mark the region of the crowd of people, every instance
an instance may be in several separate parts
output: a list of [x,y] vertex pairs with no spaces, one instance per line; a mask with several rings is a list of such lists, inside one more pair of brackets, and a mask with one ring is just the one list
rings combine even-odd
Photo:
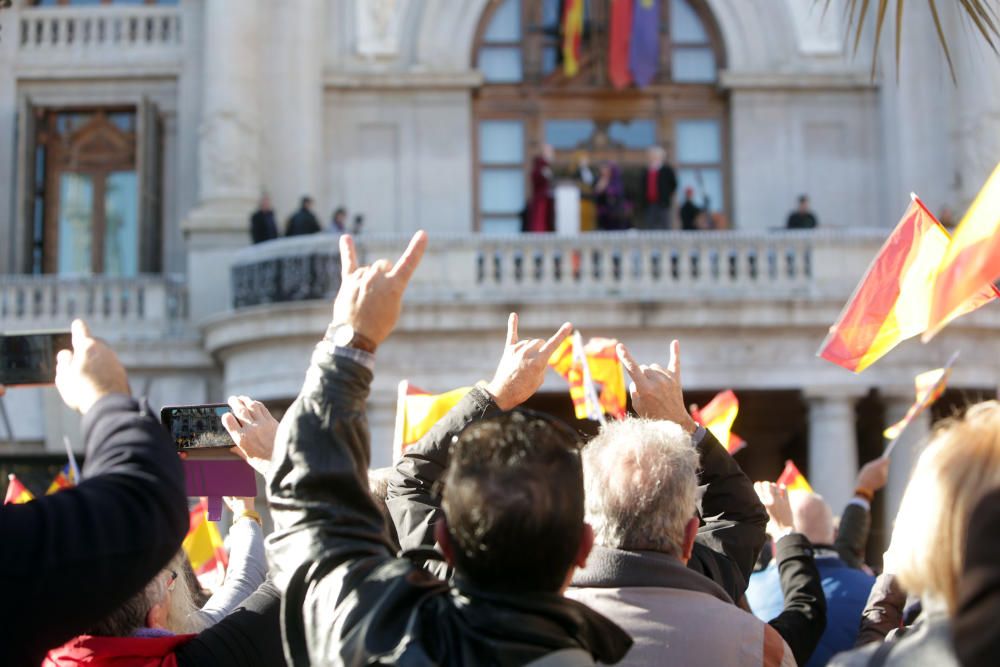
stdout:
[[[257,210],[250,215],[250,235],[252,243],[255,244],[273,240],[281,236],[269,195],[263,194],[260,199]],[[288,237],[318,233],[324,231],[314,211],[314,200],[307,195],[301,198],[298,209],[287,219],[283,235]],[[362,232],[364,220],[363,215],[356,215],[350,229],[348,229],[348,211],[342,206],[338,206],[334,211],[327,231],[338,234],[350,233],[356,236]]]
[[992,665],[1000,654],[1000,638],[991,615],[1000,600],[1000,567],[994,530],[1000,523],[1000,403],[983,402],[936,430],[913,470],[878,577],[864,562],[872,498],[887,481],[887,460],[865,464],[836,530],[832,509],[816,494],[798,495],[772,483],[753,483],[711,433],[692,420],[683,397],[680,346],[674,341],[665,360],[640,363],[622,343],[616,349],[629,378],[633,415],[607,425],[587,444],[571,426],[521,407],[541,386],[550,355],[573,330],[568,322],[546,339],[520,338],[518,316],[511,314],[495,375],[472,390],[390,469],[369,472],[371,446],[365,410],[378,348],[391,334],[401,313],[403,293],[424,252],[428,237],[419,231],[399,259],[359,266],[351,236],[341,235],[342,281],[328,330],[318,341],[299,395],[278,424],[264,405],[247,397],[233,397],[224,423],[239,454],[264,477],[275,530],[265,538],[250,499],[229,499],[234,514],[228,580],[209,598],[201,591],[180,548],[188,522],[183,473],[169,437],[142,401],[132,398],[125,370],[113,351],[77,320],[72,326],[72,349],[59,352],[56,385],[64,403],[82,414],[87,458],[78,486],[28,503],[0,507],[0,579],[7,598],[0,615],[0,654],[9,665],[511,665],[568,666],[593,664],[743,666],[836,665]]

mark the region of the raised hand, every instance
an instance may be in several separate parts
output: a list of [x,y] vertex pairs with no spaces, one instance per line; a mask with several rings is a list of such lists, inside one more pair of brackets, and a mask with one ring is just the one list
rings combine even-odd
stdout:
[[699,427],[685,408],[681,380],[680,354],[679,341],[673,340],[670,347],[670,358],[666,370],[658,364],[644,365],[638,364],[623,344],[619,343],[617,347],[617,353],[632,381],[629,388],[633,407],[639,417],[652,419],[672,421],[678,424],[689,433],[694,433]]
[[221,421],[235,443],[235,453],[242,457],[259,473],[266,476],[270,464],[277,429],[279,424],[261,402],[253,400],[246,396],[232,396],[227,400],[232,412],[224,414]]
[[890,464],[890,458],[879,457],[865,464],[858,473],[856,484],[856,488],[862,489],[866,490],[872,494],[880,490],[887,484]]
[[510,410],[524,402],[536,392],[543,382],[549,358],[556,349],[572,331],[572,325],[568,322],[563,324],[555,334],[548,339],[537,339],[518,340],[518,317],[516,313],[510,313],[508,324],[506,343],[494,377],[484,388],[493,396],[498,407],[503,410]]
[[425,250],[427,243],[427,233],[418,230],[414,235],[405,251],[395,263],[381,258],[369,266],[358,266],[354,242],[350,235],[341,235],[340,240],[340,251],[342,267],[342,283],[333,306],[333,324],[338,325],[350,325],[354,331],[377,345],[384,341],[392,331],[399,317],[403,293]]
[[794,530],[793,514],[786,490],[782,487],[771,482],[763,481],[754,483],[754,489],[769,515],[768,532],[775,540]]
[[92,337],[88,327],[82,320],[76,319],[71,326],[73,350],[62,350],[57,353],[56,386],[66,405],[82,414],[86,414],[99,399],[108,394],[118,393],[128,395],[130,394],[126,371],[114,352],[103,342]]

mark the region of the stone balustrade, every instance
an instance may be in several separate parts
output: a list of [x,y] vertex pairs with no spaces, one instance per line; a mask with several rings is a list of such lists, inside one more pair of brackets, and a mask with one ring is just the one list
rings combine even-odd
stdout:
[[176,277],[146,276],[119,278],[99,276],[72,278],[44,275],[38,276],[0,275],[0,322],[5,333],[39,329],[66,329],[73,318],[82,317],[95,329],[118,340],[166,338],[180,331],[186,317],[186,289],[182,280]]
[[84,57],[95,54],[102,54],[122,59],[126,54],[133,55],[144,52],[155,52],[162,55],[179,55],[182,42],[181,11],[175,7],[133,6],[100,6],[93,7],[25,8],[19,12],[19,55],[47,57],[72,56]]
[[[888,229],[833,229],[808,232],[660,232],[602,233],[565,237],[549,235],[433,237],[420,269],[414,277],[406,298],[413,301],[528,302],[567,302],[609,298],[644,301],[655,300],[686,300],[846,298],[885,239]],[[335,234],[278,240],[244,249],[235,255],[232,271],[233,307],[331,297],[339,286],[340,264]],[[361,261],[398,256],[407,238],[368,236],[356,240]]]

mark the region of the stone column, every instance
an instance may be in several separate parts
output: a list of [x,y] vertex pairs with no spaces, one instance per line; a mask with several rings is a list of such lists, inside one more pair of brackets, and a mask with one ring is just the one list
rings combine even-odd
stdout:
[[839,515],[847,501],[851,498],[858,467],[855,409],[856,400],[862,395],[861,390],[833,388],[807,389],[804,393],[809,405],[809,463],[807,477],[814,490],[825,498],[835,515]]
[[203,10],[203,85],[198,136],[198,202],[183,225],[188,244],[191,316],[196,321],[230,306],[228,257],[234,249],[248,244],[248,217],[253,210],[260,191],[260,161],[259,76],[260,48],[268,44],[262,33],[258,0],[206,0]]
[[[912,469],[925,445],[931,429],[931,415],[929,410],[925,410],[911,422],[892,451],[888,484],[885,490],[885,524],[887,532],[887,543],[898,508]],[[896,423],[906,414],[914,399],[913,388],[887,394],[884,399],[885,426]]]

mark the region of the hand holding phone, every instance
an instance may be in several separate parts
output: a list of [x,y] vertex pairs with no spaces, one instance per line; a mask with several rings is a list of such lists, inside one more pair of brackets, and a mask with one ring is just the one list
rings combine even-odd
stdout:
[[161,422],[170,434],[178,451],[228,450],[234,446],[234,442],[223,425],[222,419],[223,415],[229,414],[229,406],[225,404],[201,404],[182,406],[167,406],[161,409]]

